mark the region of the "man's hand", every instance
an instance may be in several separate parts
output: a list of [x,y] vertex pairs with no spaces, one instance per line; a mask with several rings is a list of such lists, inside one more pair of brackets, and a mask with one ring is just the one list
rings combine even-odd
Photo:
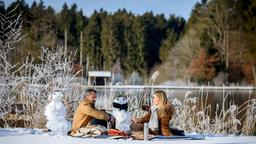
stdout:
[[110,114],[110,118],[109,122],[113,125],[115,122],[115,118],[111,115]]
[[107,122],[110,124],[110,128],[112,128],[113,125],[114,127],[115,122],[115,118],[110,114],[108,114],[109,117]]
[[136,119],[132,119],[131,122],[133,124],[134,124],[138,123],[139,119],[135,118]]

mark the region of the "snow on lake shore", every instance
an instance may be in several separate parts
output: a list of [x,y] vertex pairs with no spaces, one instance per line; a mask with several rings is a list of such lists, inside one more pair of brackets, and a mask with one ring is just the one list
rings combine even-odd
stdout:
[[8,129],[0,128],[0,144],[111,144],[115,143],[122,144],[162,144],[166,143],[171,144],[196,144],[200,143],[207,144],[231,144],[229,143],[236,144],[255,144],[256,142],[256,136],[238,136],[216,137],[207,137],[203,140],[175,140],[161,141],[155,140],[157,141],[153,141],[125,140],[117,140],[101,139],[79,138],[74,138],[67,136],[54,136],[48,133],[44,133],[42,130],[38,129],[30,129],[20,128]]

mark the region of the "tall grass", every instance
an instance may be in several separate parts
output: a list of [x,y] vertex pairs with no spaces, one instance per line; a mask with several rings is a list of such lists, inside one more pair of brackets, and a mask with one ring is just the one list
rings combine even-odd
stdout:
[[[47,102],[48,94],[57,89],[62,90],[65,94],[63,101],[67,109],[68,114],[67,117],[71,121],[76,107],[83,96],[84,90],[88,87],[78,84],[73,84],[72,81],[76,75],[73,71],[73,61],[72,57],[65,57],[62,48],[59,47],[53,50],[43,48],[41,54],[41,65],[36,65],[27,59],[22,64],[22,66],[13,71],[11,65],[5,72],[5,76],[0,81],[0,92],[1,96],[0,103],[0,125],[3,127],[12,127],[18,126],[44,128],[46,121],[45,116],[43,115]],[[223,90],[222,95],[218,95],[216,98],[222,97],[222,101],[218,101],[216,104],[209,102],[209,92],[202,87],[196,94],[191,91],[188,91],[181,97],[174,94],[173,90],[165,89],[165,90],[170,101],[174,106],[176,111],[170,123],[171,127],[182,129],[188,132],[210,133],[227,135],[230,134],[238,134],[251,135],[255,132],[256,118],[256,101],[250,92],[247,101],[240,105],[232,98],[232,92]],[[145,111],[141,110],[141,105],[145,100],[149,102],[155,89],[150,87],[159,73],[155,72],[149,80],[149,84],[143,87],[115,86],[110,87],[106,86],[100,87],[102,88],[95,87],[98,91],[98,99],[95,106],[99,109],[104,109],[111,112],[112,106],[112,101],[115,96],[120,93],[125,93],[128,99],[129,109],[133,117],[140,117],[146,113]],[[21,104],[21,108],[16,104]]]
[[[218,96],[222,97],[222,101],[217,102],[214,106],[210,101],[208,97],[209,93],[200,89],[197,93],[190,91],[186,92],[183,97],[176,96],[172,90],[166,89],[166,92],[170,101],[175,106],[175,113],[172,120],[170,122],[170,126],[176,128],[185,130],[187,132],[191,132],[206,133],[227,135],[232,134],[238,134],[251,135],[255,132],[256,120],[256,99],[251,98],[251,95],[245,102],[240,105],[236,104],[234,100],[227,98],[231,97],[232,93],[228,91]],[[29,127],[36,127],[43,128],[45,123],[45,118],[39,114],[43,111],[47,103],[47,99],[46,97],[51,88],[47,85],[28,85],[24,84],[16,89],[14,97],[16,102],[26,105],[21,113],[17,110],[15,119],[25,119],[29,122],[24,126]],[[99,109],[104,109],[111,112],[112,106],[112,101],[115,95],[123,92],[128,98],[129,110],[133,117],[140,117],[146,113],[146,111],[141,110],[139,103],[139,99],[144,96],[145,91],[144,88],[123,88],[113,87],[109,89],[107,88],[98,89],[98,97],[96,103],[96,107]],[[67,109],[68,113],[67,117],[71,120],[78,104],[82,97],[84,90],[88,87],[78,84],[71,84],[64,89],[62,89],[65,93],[66,97],[63,101]],[[154,89],[149,89],[149,95],[153,95]],[[1,89],[5,88],[2,84]],[[4,113],[7,114],[8,110]],[[4,108],[0,106],[2,110]],[[8,128],[8,125],[4,126]]]

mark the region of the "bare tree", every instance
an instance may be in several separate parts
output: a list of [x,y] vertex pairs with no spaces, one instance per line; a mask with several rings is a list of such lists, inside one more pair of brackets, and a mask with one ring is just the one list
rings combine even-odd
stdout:
[[14,69],[16,66],[11,64],[8,60],[9,53],[17,47],[15,45],[25,36],[23,35],[22,34],[22,12],[18,14],[15,12],[18,6],[18,4],[14,9],[9,12],[5,13],[7,14],[1,14],[0,12],[0,71],[1,69],[0,74],[3,75],[8,75],[10,74],[10,70]]
[[207,3],[206,9],[202,9],[201,14],[205,20],[208,26],[206,31],[209,37],[213,42],[215,48],[219,49],[220,54],[221,52],[222,59],[225,63],[225,67],[227,68],[229,67],[230,59],[230,43],[231,27],[230,18],[232,14],[232,6],[230,1],[229,0],[225,1],[221,0],[211,0],[208,5]]
[[200,50],[200,40],[198,36],[197,28],[202,26],[198,25],[193,29],[190,29],[182,38],[171,50],[169,53],[169,56],[166,61],[160,68],[161,75],[160,76],[160,80],[162,81],[166,81],[166,79],[176,79],[174,78],[188,79],[189,77],[189,75],[185,74],[187,70],[187,68],[192,60],[197,57]]
[[[53,49],[41,48],[40,64],[33,63],[34,58],[29,56],[22,62],[14,64],[10,61],[10,57],[14,54],[12,52],[18,48],[18,42],[20,42],[24,36],[22,33],[22,12],[18,14],[17,13],[18,4],[14,9],[9,12],[3,13],[0,14],[0,118],[4,121],[0,125],[6,127],[15,126],[13,125],[19,118],[19,114],[22,113],[23,117],[30,123],[25,126],[41,127],[43,126],[44,120],[43,114],[44,108],[47,102],[48,93],[55,89],[64,89],[66,96],[66,101],[77,99],[79,100],[79,98],[69,98],[74,92],[78,92],[77,96],[80,97],[80,90],[70,90],[70,84],[77,74],[73,72],[73,56],[66,56],[63,48],[59,47]],[[17,104],[21,104],[22,108],[18,109]],[[13,117],[11,124],[10,121],[10,117]]]
[[[65,94],[65,103],[67,106],[70,101],[78,101],[81,95],[81,93],[73,95],[75,89],[70,85],[72,81],[75,77],[80,71],[74,73],[74,64],[73,62],[74,58],[72,55],[68,57],[65,54],[62,47],[58,47],[54,49],[50,49],[41,47],[41,54],[39,58],[41,62],[38,64],[31,64],[31,70],[34,73],[31,73],[29,82],[24,88],[22,95],[26,96],[28,104],[31,109],[31,113],[28,116],[33,127],[43,127],[45,124],[44,109],[47,103],[48,94],[57,89],[63,90]],[[67,111],[73,111],[72,109],[70,110]]]
[[8,126],[7,120],[6,118],[9,113],[13,111],[17,112],[18,114],[17,108],[14,104],[16,100],[15,93],[17,89],[22,83],[23,82],[16,78],[16,74],[24,67],[24,65],[12,64],[10,61],[10,56],[11,52],[17,48],[16,46],[19,41],[21,41],[24,36],[22,33],[22,12],[18,13],[16,13],[16,9],[18,8],[18,4],[16,7],[8,12],[4,13],[0,13],[0,85],[0,118],[3,119],[4,123],[3,125]]

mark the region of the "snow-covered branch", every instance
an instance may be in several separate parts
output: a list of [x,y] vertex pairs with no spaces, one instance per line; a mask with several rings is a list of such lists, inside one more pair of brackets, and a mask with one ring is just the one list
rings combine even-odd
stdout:
[[3,55],[7,55],[10,51],[11,50],[16,48],[15,45],[17,43],[25,36],[22,33],[22,22],[23,24],[22,16],[22,12],[21,12],[17,14],[16,10],[18,6],[18,4],[14,9],[9,12],[8,12],[5,14],[1,14],[0,17],[0,53]]

